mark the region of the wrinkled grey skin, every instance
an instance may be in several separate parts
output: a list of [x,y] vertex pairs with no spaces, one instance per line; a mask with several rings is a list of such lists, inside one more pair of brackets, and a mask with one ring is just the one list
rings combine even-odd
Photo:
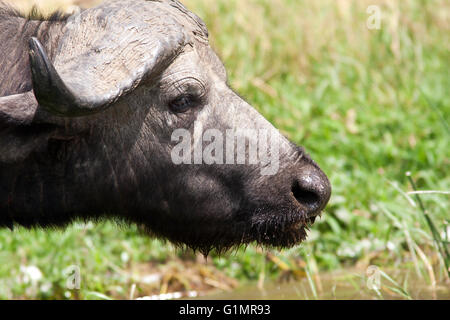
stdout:
[[[259,244],[280,247],[293,246],[306,238],[305,228],[324,208],[330,196],[330,185],[326,176],[304,151],[287,140],[254,109],[228,87],[225,68],[209,45],[206,27],[198,17],[188,11],[177,1],[120,0],[106,2],[96,8],[86,10],[72,16],[55,18],[51,21],[29,21],[0,8],[0,67],[0,226],[62,226],[76,219],[92,219],[111,218],[141,225],[150,233],[204,252],[214,249],[220,250],[255,241]],[[193,132],[194,121],[201,122],[203,129],[214,128],[224,132],[230,128],[268,129],[280,139],[280,167],[276,175],[262,176],[258,165],[173,165],[170,155],[175,143],[171,141],[171,133],[178,128],[185,128]],[[180,114],[170,108],[171,102],[186,94],[200,98],[199,102]]]

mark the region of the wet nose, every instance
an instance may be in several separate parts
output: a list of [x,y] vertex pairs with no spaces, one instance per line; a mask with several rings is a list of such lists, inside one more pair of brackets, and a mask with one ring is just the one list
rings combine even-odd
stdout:
[[331,186],[327,177],[319,168],[312,164],[309,164],[299,169],[294,177],[291,188],[291,191],[297,203],[305,209],[308,217],[313,217],[319,214],[321,210],[323,210],[328,202],[331,194]]

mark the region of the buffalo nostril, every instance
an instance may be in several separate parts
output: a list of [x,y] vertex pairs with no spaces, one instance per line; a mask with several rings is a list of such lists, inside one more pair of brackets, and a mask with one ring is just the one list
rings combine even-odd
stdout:
[[291,192],[299,206],[305,210],[305,214],[310,218],[319,214],[321,210],[323,210],[329,200],[331,193],[331,187],[328,178],[317,166],[311,165],[302,166],[300,171],[296,174],[291,186]]
[[306,188],[302,187],[299,182],[300,181],[294,181],[293,185],[292,186],[291,191],[298,203],[306,207],[310,210],[313,210],[318,209],[319,205],[321,201],[320,196],[315,192]]

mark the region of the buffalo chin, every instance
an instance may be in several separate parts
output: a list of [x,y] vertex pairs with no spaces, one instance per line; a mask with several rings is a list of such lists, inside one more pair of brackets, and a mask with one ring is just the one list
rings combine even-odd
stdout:
[[[223,226],[226,225],[231,226],[226,228],[217,228],[217,221],[212,222],[205,220],[200,223],[196,223],[184,221],[184,223],[162,223],[166,226],[161,228],[161,224],[147,223],[140,224],[141,230],[147,235],[161,239],[167,240],[176,246],[182,248],[189,248],[195,251],[199,251],[206,257],[212,252],[222,254],[230,250],[235,250],[241,247],[251,244],[255,244],[263,247],[280,249],[285,248],[290,248],[303,242],[307,237],[307,232],[309,228],[314,222],[314,218],[306,218],[303,213],[298,210],[285,208],[279,208],[276,210],[268,210],[266,207],[253,210],[251,215],[247,210],[238,212],[236,217],[250,217],[244,220],[235,218],[228,221],[224,221],[219,225]],[[193,232],[186,232],[186,229],[191,229]]]

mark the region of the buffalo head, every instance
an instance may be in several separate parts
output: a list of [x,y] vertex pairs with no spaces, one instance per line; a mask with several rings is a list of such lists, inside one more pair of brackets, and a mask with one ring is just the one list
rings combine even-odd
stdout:
[[108,2],[69,17],[65,22],[54,57],[50,58],[42,41],[34,37],[29,40],[29,61],[33,91],[0,98],[0,111],[9,116],[9,125],[3,131],[3,161],[0,155],[0,205],[1,215],[9,217],[12,222],[27,226],[44,226],[65,224],[75,219],[116,218],[141,225],[150,233],[206,252],[212,248],[223,249],[250,242],[279,247],[293,246],[306,238],[305,229],[324,208],[330,197],[330,185],[326,176],[302,148],[288,141],[262,116],[228,86],[225,68],[208,43],[208,33],[203,21],[175,0],[148,1],[138,0]]

